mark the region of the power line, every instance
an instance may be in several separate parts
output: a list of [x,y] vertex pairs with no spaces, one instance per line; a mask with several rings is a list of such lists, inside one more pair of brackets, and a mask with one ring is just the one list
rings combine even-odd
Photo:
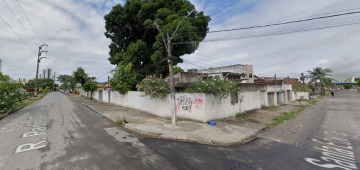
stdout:
[[96,80],[105,76],[109,74],[110,73],[112,73],[112,71],[109,72],[101,76],[96,78]]
[[[339,24],[337,25],[325,26],[316,28],[295,30],[291,30],[284,32],[280,32],[261,34],[254,35],[248,34],[243,35],[239,37],[236,37],[233,35],[225,37],[219,37],[209,40],[204,40],[200,42],[204,42],[223,41],[229,40],[242,39],[251,38],[267,36],[278,35],[294,33],[311,31],[318,30],[333,28],[346,26],[350,26],[360,24],[360,22],[354,22],[352,23]],[[174,44],[181,44],[194,43],[198,43],[201,41],[190,41],[186,42],[181,42],[171,43]]]
[[195,53],[205,57],[210,58],[214,60],[216,60],[220,62],[221,62],[221,63],[226,65],[228,63],[223,62],[222,60],[213,58],[203,54],[197,52]]
[[13,14],[18,21],[20,23],[27,33],[31,38],[37,46],[39,46],[34,40],[31,35],[30,35],[26,29],[20,21],[12,10],[8,5],[5,0],[3,0],[7,6]]
[[215,15],[228,8],[240,1],[241,0],[236,0],[238,1],[235,1],[229,5],[222,9],[216,12],[209,16],[211,16],[211,17]]
[[[341,16],[347,15],[356,14],[360,13],[360,11],[352,11],[354,12],[349,12],[345,13],[337,14],[330,15],[318,17],[309,18],[305,19],[295,20],[285,22],[281,22],[270,24],[263,24],[251,26],[245,27],[236,28],[232,29],[220,30],[205,32],[208,33],[212,33],[227,32],[231,31],[244,30],[258,28],[262,28],[266,27],[283,25],[288,24],[302,22],[315,20],[329,18]],[[204,32],[189,32],[187,33],[176,33],[179,34],[183,34],[200,33],[206,33]],[[333,12],[336,13],[338,12]]]
[[360,8],[352,8],[354,9],[349,9],[345,10],[337,11],[325,13],[314,15],[304,17],[300,17],[296,18],[288,19],[281,20],[268,22],[268,24],[277,22],[281,22],[295,20],[303,19],[311,17],[320,16],[330,14],[334,14],[336,13],[349,11],[356,10],[360,9]]
[[37,36],[40,41],[41,44],[43,44],[37,33],[34,28],[27,16],[19,3],[18,0],[16,0],[16,1],[24,14],[30,24]]
[[8,23],[0,16],[0,17],[12,30],[18,37],[18,38],[22,40],[23,43],[27,45],[28,48],[32,51],[33,51],[34,54],[36,54],[36,52],[32,50],[26,42],[20,37]]
[[[359,15],[358,17],[348,18],[343,18],[332,20],[325,21],[321,21],[316,23],[312,23],[301,25],[292,26],[288,27],[281,28],[277,28],[270,30],[268,30],[257,32],[254,33],[259,33],[269,31],[275,31],[279,30],[279,31],[292,29],[297,28],[306,28],[306,26],[313,26],[313,25],[317,26],[321,25],[318,23],[325,23],[322,25],[329,24],[334,24],[345,23],[345,21],[359,21],[356,19],[359,19]],[[233,37],[236,35],[230,35],[226,36],[221,37],[223,38],[229,37]],[[339,20],[342,22],[335,22]],[[236,34],[239,35],[243,35],[241,34]],[[215,37],[218,38],[220,37]],[[215,39],[214,37],[213,39]]]

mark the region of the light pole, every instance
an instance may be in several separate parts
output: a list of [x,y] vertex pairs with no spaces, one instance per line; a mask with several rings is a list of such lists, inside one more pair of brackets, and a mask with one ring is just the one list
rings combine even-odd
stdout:
[[55,91],[54,88],[55,80],[55,76],[56,72],[54,72],[54,76],[53,87],[53,91]]
[[37,63],[36,79],[35,84],[35,88],[34,97],[37,97],[38,85],[38,76],[39,64],[42,58],[48,58],[46,57],[40,57],[43,51],[44,52],[48,52],[44,50],[42,51],[41,51],[43,46],[47,46],[46,47],[49,45],[44,44],[40,46],[39,49]]
[[174,36],[179,26],[183,20],[187,17],[191,15],[191,13],[195,11],[195,9],[193,9],[193,10],[189,12],[187,16],[186,16],[180,21],[173,34],[172,37],[169,37],[169,33],[167,31],[167,43],[165,43],[164,37],[160,29],[158,24],[155,21],[154,24],[157,29],[158,29],[161,34],[165,47],[167,51],[169,60],[168,61],[169,65],[170,79],[170,83],[171,101],[171,111],[172,125],[175,126],[176,126],[176,118],[177,120],[176,111],[175,92],[174,86],[173,71],[172,59],[171,50],[171,40]]

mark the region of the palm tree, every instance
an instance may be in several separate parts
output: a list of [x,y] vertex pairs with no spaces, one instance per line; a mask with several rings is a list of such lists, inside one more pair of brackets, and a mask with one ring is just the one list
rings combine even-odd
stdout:
[[330,81],[335,80],[326,76],[331,76],[332,71],[331,70],[327,68],[323,69],[320,67],[316,67],[315,69],[314,67],[312,71],[306,71],[309,73],[309,77],[312,79],[309,82],[309,84],[311,84],[315,82],[321,89],[321,94],[324,95],[323,87],[330,87],[332,86],[332,82]]

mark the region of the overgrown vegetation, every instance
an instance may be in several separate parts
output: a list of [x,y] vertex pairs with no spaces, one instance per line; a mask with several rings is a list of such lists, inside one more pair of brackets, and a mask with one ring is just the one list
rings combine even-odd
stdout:
[[295,118],[299,113],[305,109],[305,106],[301,106],[301,108],[296,111],[288,112],[290,113],[286,112],[280,113],[280,116],[273,119],[274,122],[270,125],[271,126],[266,127],[270,129],[288,120]]
[[293,91],[298,92],[311,92],[310,88],[306,86],[301,85],[303,84],[300,84],[296,85],[292,85],[292,87]]
[[188,88],[186,88],[186,92],[191,93],[193,93],[195,89],[190,87]]
[[238,113],[236,114],[236,118],[246,118],[250,116],[246,113],[244,112],[243,112],[242,113]]
[[16,108],[14,107],[17,102],[21,103],[23,99],[27,97],[27,93],[24,89],[24,85],[20,82],[16,82],[6,75],[3,75],[0,71],[0,114],[7,114],[11,112]]
[[161,98],[165,97],[166,95],[170,93],[170,89],[168,84],[167,86],[165,83],[165,79],[163,79],[161,75],[158,77],[155,75],[149,75],[151,76],[146,76],[146,78],[141,81],[136,87],[138,90],[139,91],[144,91],[146,96],[150,96],[150,99]]
[[224,99],[228,97],[230,93],[238,93],[239,90],[237,86],[238,84],[235,82],[228,80],[221,80],[220,78],[216,77],[210,77],[207,75],[202,75],[198,77],[199,81],[199,82],[195,84],[195,91],[199,93],[212,93],[218,95],[219,100],[220,99]]
[[307,101],[309,104],[313,104],[319,101],[320,100],[315,99],[311,99]]

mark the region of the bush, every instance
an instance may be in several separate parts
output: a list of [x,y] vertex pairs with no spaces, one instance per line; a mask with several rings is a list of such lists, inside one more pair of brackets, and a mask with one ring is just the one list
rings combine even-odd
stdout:
[[155,75],[149,75],[151,76],[146,76],[146,78],[141,81],[136,87],[138,90],[139,91],[144,91],[146,96],[150,96],[151,99],[158,98],[162,98],[166,96],[166,95],[170,93],[170,89],[168,84],[167,86],[165,83],[165,79],[163,79],[161,75],[158,77]]
[[237,83],[229,80],[222,80],[217,77],[216,78],[212,77],[208,77],[207,75],[198,76],[199,82],[195,84],[195,88],[196,92],[203,93],[211,93],[215,94],[219,96],[219,99],[224,99],[228,97],[230,93],[238,93],[239,90],[237,86]]
[[304,86],[301,84],[297,85],[292,85],[292,87],[293,91],[298,92],[311,92],[310,88],[306,87],[308,86]]
[[191,93],[193,93],[195,89],[190,87],[188,88],[186,88],[186,92]]

